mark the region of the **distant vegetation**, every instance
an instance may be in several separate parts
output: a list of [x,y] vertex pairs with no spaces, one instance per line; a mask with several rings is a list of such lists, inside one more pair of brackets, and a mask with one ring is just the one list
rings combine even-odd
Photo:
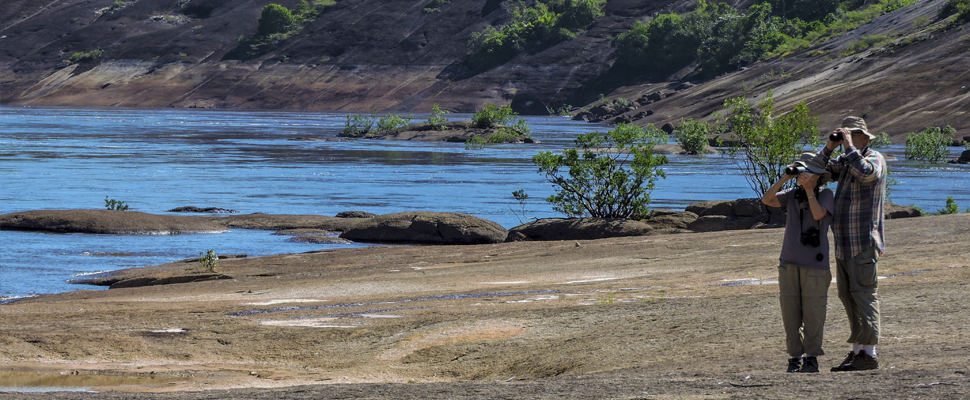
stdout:
[[472,33],[466,44],[471,51],[468,61],[474,67],[486,67],[503,62],[523,51],[552,45],[572,38],[591,24],[603,14],[601,9],[606,0],[540,0],[530,7],[523,1],[508,1],[503,3],[503,7],[511,16],[511,22],[499,28],[489,26],[484,31]]
[[269,4],[264,7],[259,18],[257,33],[251,37],[239,36],[239,45],[231,54],[231,58],[250,59],[264,54],[274,49],[282,42],[302,30],[303,26],[314,20],[328,7],[336,4],[335,0],[313,0],[312,4],[306,0],[300,0],[293,11],[279,4]]
[[947,0],[943,7],[940,9],[938,18],[943,19],[955,14],[957,15],[956,20],[962,23],[970,22],[970,0]]
[[[777,56],[783,56],[839,35],[868,22],[880,15],[914,3],[916,0],[881,0],[862,9],[855,9],[869,2],[860,0],[839,1],[835,0],[808,1],[802,0],[770,0],[751,6],[746,14],[741,13],[727,3],[715,3],[699,0],[695,9],[685,14],[668,13],[658,15],[649,22],[637,21],[629,31],[619,34],[613,41],[619,67],[637,71],[643,69],[665,73],[675,71],[695,62],[702,73],[708,75],[734,70],[761,60]],[[885,43],[890,38],[872,37],[854,48],[855,53],[874,45]]]
[[920,160],[932,163],[938,163],[945,162],[949,152],[948,146],[953,142],[952,135],[957,131],[953,128],[948,126],[944,128],[934,127],[929,127],[918,133],[911,133],[907,135],[905,146],[905,154],[908,159]]
[[72,63],[76,63],[93,60],[99,58],[103,54],[103,50],[99,49],[97,49],[87,52],[77,52],[73,53],[68,62]]
[[105,206],[107,210],[128,211],[129,207],[125,202],[114,200],[116,199],[109,199],[107,195],[105,198]]

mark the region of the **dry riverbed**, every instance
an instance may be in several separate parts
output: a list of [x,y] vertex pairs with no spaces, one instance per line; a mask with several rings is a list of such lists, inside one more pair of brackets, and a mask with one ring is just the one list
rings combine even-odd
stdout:
[[[883,337],[879,348],[881,370],[856,373],[827,372],[845,355],[848,326],[832,284],[821,374],[785,374],[786,358],[777,302],[776,264],[783,231],[779,229],[660,235],[587,241],[525,242],[467,246],[387,246],[220,260],[216,272],[232,279],[97,291],[85,290],[27,299],[0,307],[0,386],[24,385],[80,388],[100,392],[0,393],[0,398],[293,398],[300,399],[357,398],[380,399],[439,398],[719,399],[724,398],[969,398],[970,309],[970,214],[887,220],[888,254],[880,260]],[[199,264],[183,262],[125,271],[129,277],[175,277],[201,273]]]

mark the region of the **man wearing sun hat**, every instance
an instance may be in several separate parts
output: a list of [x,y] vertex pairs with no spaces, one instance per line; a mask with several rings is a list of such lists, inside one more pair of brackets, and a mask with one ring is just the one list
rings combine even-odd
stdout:
[[[826,146],[817,154],[828,162],[826,168],[838,182],[835,197],[835,209],[832,229],[835,243],[836,271],[838,293],[847,313],[851,333],[847,342],[852,345],[852,349],[840,365],[833,367],[831,371],[848,371],[878,369],[875,346],[879,339],[880,316],[877,295],[877,259],[885,252],[883,206],[886,191],[887,165],[884,156],[868,146],[874,135],[868,132],[864,118],[849,116],[843,120],[840,128],[835,131]],[[845,153],[830,160],[833,152],[841,144]]]

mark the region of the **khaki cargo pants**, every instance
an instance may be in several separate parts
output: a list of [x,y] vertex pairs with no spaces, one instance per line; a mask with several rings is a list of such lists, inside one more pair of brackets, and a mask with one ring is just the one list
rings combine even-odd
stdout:
[[825,322],[828,290],[832,279],[831,270],[823,269],[805,268],[782,262],[779,266],[779,285],[782,320],[786,334],[786,346],[788,353],[791,357],[798,357],[804,354],[811,356],[825,355],[822,348],[823,330]]
[[850,327],[850,336],[847,342],[852,344],[877,345],[880,335],[880,320],[879,303],[877,297],[877,264],[878,254],[875,247],[870,247],[849,260],[836,259],[837,282],[838,294],[846,310]]

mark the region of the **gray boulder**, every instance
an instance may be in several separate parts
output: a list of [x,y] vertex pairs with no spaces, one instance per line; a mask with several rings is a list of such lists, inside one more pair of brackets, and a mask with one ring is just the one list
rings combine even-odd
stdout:
[[587,218],[548,218],[533,221],[510,229],[507,241],[545,241],[568,240],[589,240],[614,237],[637,236],[649,235],[654,228],[645,222],[625,219]]
[[727,225],[732,221],[732,218],[724,215],[708,215],[700,217],[696,220],[688,225],[688,229],[698,232],[705,232],[722,231],[727,229]]
[[908,206],[898,205],[888,201],[884,203],[884,217],[887,219],[895,219],[916,217],[923,216],[922,212],[914,207]]
[[334,217],[341,218],[372,218],[377,216],[377,214],[361,211],[346,211],[338,213]]
[[674,229],[679,230],[688,229],[689,224],[698,219],[698,215],[692,212],[687,211],[659,210],[651,210],[650,217],[645,221],[654,228],[660,230],[669,230]]
[[387,214],[368,219],[361,219],[354,227],[343,232],[339,237],[358,242],[387,243],[449,244],[482,244],[503,242],[509,232],[497,223],[469,215],[457,213],[416,211]]

